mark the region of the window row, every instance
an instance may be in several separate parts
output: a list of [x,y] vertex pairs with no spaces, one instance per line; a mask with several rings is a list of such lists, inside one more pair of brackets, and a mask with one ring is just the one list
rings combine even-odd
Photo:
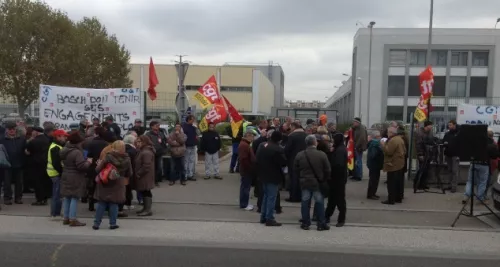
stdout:
[[[220,89],[220,91],[240,92],[252,92],[252,87],[235,87],[225,86],[221,86]],[[193,91],[197,90],[202,86],[200,85],[186,85],[186,90],[193,90]]]
[[[387,106],[386,113],[386,121],[403,121],[404,117],[403,115],[404,113],[404,107],[402,106]],[[455,115],[457,110],[457,107],[448,106],[448,112],[445,113],[445,107],[441,106],[433,106],[433,110],[431,114],[431,117],[440,117],[438,118],[448,117],[445,115]],[[410,123],[412,119],[412,113],[414,113],[416,109],[416,106],[408,106],[407,109],[407,119],[406,123]]]
[[[407,61],[407,50],[391,50],[389,56],[390,66],[405,66]],[[423,66],[427,65],[426,60],[427,51],[423,50],[410,50],[410,59],[409,66]],[[489,62],[489,51],[472,51],[472,66],[479,67],[484,66],[488,66]],[[451,50],[451,66],[468,66],[468,51],[455,51]],[[433,50],[431,58],[431,65],[436,66],[447,66],[448,50]]]
[[[465,97],[467,92],[467,84],[466,77],[462,76],[451,76],[449,82],[448,92],[447,96],[445,91],[446,87],[446,76],[434,76],[434,82],[433,95],[436,96],[461,97]],[[487,91],[488,77],[471,77],[469,95],[471,97],[486,97]],[[404,96],[405,82],[405,76],[389,76],[388,81],[388,96]],[[420,96],[419,76],[409,76],[408,92],[408,96]]]

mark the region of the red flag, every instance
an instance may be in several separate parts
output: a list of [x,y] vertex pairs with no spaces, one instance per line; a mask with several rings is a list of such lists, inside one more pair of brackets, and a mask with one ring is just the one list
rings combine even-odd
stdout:
[[347,147],[348,157],[348,168],[349,170],[353,170],[354,168],[354,145],[353,136],[353,132],[352,128],[350,128],[347,134],[348,134],[348,143]]
[[236,137],[238,133],[240,127],[243,122],[244,118],[241,115],[235,108],[228,100],[223,94],[223,96],[224,100],[228,109],[229,115],[231,119],[231,125],[233,136],[234,137]]
[[153,63],[152,57],[150,57],[149,72],[149,85],[148,90],[147,92],[150,98],[150,99],[154,101],[157,97],[157,93],[156,92],[155,87],[159,84],[155,69],[155,67]]
[[432,97],[433,93],[434,81],[434,74],[430,65],[425,70],[420,73],[419,78],[420,88],[421,94],[420,99],[413,117],[418,121],[421,122],[428,119],[429,115],[429,111],[432,111],[432,106],[430,105],[430,101]]

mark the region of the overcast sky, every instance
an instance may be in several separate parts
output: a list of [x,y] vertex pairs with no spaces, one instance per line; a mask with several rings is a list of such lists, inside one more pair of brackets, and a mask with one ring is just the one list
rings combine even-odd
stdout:
[[[248,63],[267,63],[272,61],[282,66],[285,73],[285,98],[291,100],[323,100],[334,93],[334,87],[343,81],[342,73],[349,73],[351,69],[352,40],[357,29],[356,22],[360,21],[366,26],[370,20],[376,21],[376,27],[428,27],[429,0],[244,0],[45,0],[50,6],[66,11],[72,19],[80,19],[85,16],[96,16],[132,53],[132,63],[147,63],[151,55],[156,63],[172,64],[176,54],[187,54],[192,64],[202,64],[219,65],[227,62]],[[461,28],[493,28],[496,20],[500,15],[500,0],[435,0],[434,27]]]

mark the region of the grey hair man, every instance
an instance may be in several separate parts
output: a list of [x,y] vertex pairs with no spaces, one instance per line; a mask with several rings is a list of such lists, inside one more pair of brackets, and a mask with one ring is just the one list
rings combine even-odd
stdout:
[[132,134],[129,134],[124,137],[123,141],[127,146],[127,144],[132,146],[136,146],[134,145],[137,138],[136,136]]
[[402,136],[397,134],[397,127],[388,127],[388,133],[389,139],[386,141],[381,141],[381,145],[384,153],[384,164],[383,168],[387,175],[387,179],[388,199],[381,203],[391,205],[402,202],[404,185],[404,173],[405,161],[406,147]]
[[309,229],[311,224],[310,211],[311,201],[313,197],[315,201],[315,208],[317,212],[318,226],[317,225],[319,231],[331,229],[326,222],[324,205],[325,193],[321,188],[330,179],[331,169],[329,161],[325,153],[316,149],[317,141],[315,135],[308,135],[305,139],[305,143],[308,147],[303,151],[299,152],[295,158],[294,162],[293,171],[299,179],[302,191],[301,204],[302,218],[301,223],[301,228],[305,230]]

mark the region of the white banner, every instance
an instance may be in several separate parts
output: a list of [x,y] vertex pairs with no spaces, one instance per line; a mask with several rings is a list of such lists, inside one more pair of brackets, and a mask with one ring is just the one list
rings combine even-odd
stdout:
[[495,133],[500,133],[500,106],[475,105],[467,104],[459,104],[457,111],[457,124],[486,124],[490,128],[492,128]]
[[46,85],[40,85],[39,101],[40,105],[40,121],[41,125],[47,121],[53,122],[57,128],[69,130],[69,125],[73,123],[78,123],[85,118],[91,122],[93,118],[98,118],[102,122],[108,116],[112,116],[115,122],[123,130],[127,130],[133,126],[135,119],[142,119],[141,98],[141,91],[137,88],[90,89],[86,88],[63,87]]

